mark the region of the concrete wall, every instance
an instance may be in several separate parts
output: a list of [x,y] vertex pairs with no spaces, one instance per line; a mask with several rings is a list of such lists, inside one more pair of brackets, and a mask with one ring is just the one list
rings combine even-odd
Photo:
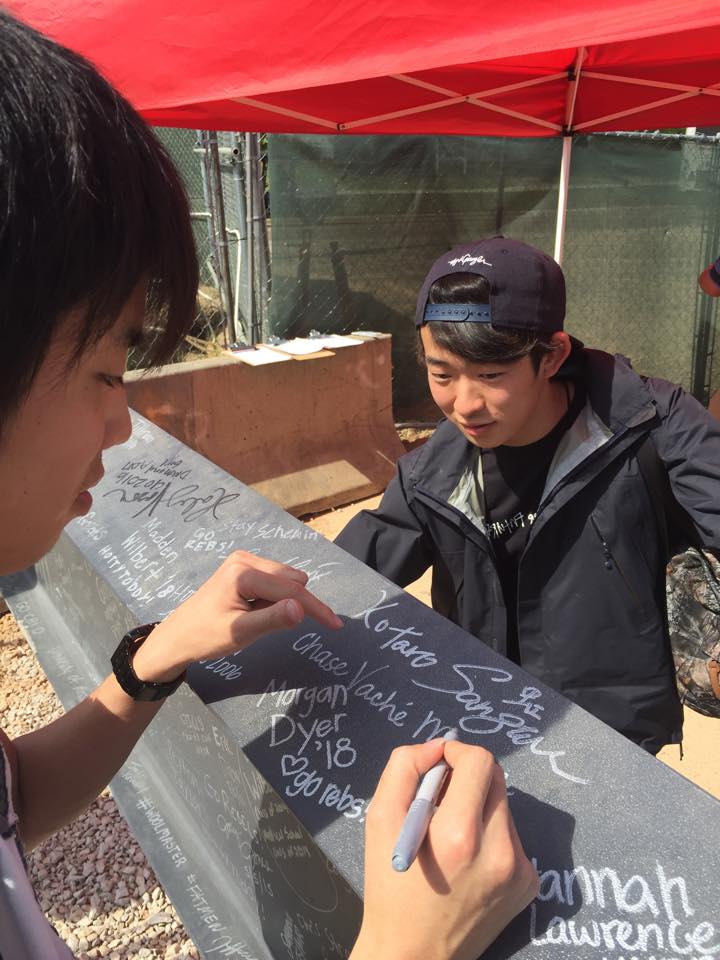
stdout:
[[393,476],[395,461],[404,451],[395,431],[392,414],[390,337],[336,350],[333,354],[254,367],[229,356],[171,365],[155,371],[130,373],[126,378],[131,407],[295,516],[341,505],[382,490]]

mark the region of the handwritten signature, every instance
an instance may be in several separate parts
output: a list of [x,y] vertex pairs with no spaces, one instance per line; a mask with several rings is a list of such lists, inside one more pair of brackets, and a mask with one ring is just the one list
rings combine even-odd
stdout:
[[531,724],[527,720],[541,720],[545,707],[537,701],[543,696],[540,690],[532,686],[524,686],[518,698],[501,700],[504,705],[517,708],[514,712],[503,710],[498,711],[494,703],[487,699],[475,689],[474,672],[482,672],[492,683],[505,683],[514,679],[512,674],[500,668],[471,664],[457,664],[452,667],[462,684],[453,687],[437,686],[413,679],[412,683],[421,688],[450,696],[463,707],[465,714],[459,721],[459,726],[463,731],[480,736],[490,736],[501,732],[515,745],[529,746],[533,754],[548,757],[553,773],[574,783],[585,784],[589,782],[561,769],[557,761],[567,753],[563,750],[544,750],[539,747],[544,739],[538,726]]
[[133,519],[144,515],[152,516],[160,505],[170,508],[181,507],[180,516],[186,523],[209,516],[219,521],[218,510],[237,499],[240,493],[227,493],[224,487],[217,487],[207,494],[198,496],[199,484],[187,485],[173,491],[171,483],[166,483],[149,490],[130,490],[121,486],[104,493],[105,498],[116,496],[120,503],[133,503],[142,505],[138,511],[132,514]]

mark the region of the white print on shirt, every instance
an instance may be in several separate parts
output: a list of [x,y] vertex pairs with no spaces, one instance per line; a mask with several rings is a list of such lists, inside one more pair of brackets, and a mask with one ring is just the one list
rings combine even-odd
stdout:
[[521,527],[529,526],[534,522],[536,515],[532,513],[526,515],[522,511],[507,519],[491,523],[487,525],[487,533],[490,539],[496,540],[509,534]]
[[494,266],[481,255],[474,257],[468,254],[464,254],[462,257],[449,260],[448,265],[455,266],[459,264],[465,265],[472,265],[483,264],[489,266]]

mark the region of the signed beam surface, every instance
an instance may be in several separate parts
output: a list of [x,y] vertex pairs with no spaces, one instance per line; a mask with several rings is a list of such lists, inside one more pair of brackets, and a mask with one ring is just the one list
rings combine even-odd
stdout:
[[2,581],[2,589],[66,707],[80,700],[108,671],[110,654],[127,628],[162,618],[197,587],[233,549],[247,549],[307,571],[311,588],[345,620],[343,631],[327,631],[312,621],[265,639],[240,655],[200,663],[190,670],[188,684],[170,698],[112,785],[119,804],[205,957],[335,959],[347,955],[361,920],[364,818],[376,781],[394,745],[429,739],[456,725],[462,738],[492,749],[505,768],[511,804],[525,847],[541,874],[541,895],[487,953],[489,958],[716,958],[720,953],[720,803],[331,544],[323,538],[138,415],[130,442],[105,454],[106,472],[89,515],[70,524],[55,549],[35,568]]

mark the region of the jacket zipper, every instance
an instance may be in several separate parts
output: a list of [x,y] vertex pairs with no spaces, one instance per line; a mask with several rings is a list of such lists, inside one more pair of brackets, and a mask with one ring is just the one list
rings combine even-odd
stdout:
[[464,513],[441,498],[434,495],[425,489],[415,486],[414,490],[417,495],[430,501],[434,504],[442,508],[442,512],[448,512],[460,521],[460,528],[467,526],[472,533],[480,538],[481,546],[489,553],[494,563],[495,559],[492,543],[486,534],[473,525],[469,519]]
[[593,515],[591,513],[590,520],[592,525],[603,547],[604,561],[604,565],[606,569],[611,570],[614,565],[621,577],[628,591],[638,608],[643,607],[638,595],[628,578],[623,568],[619,563],[613,554],[607,542],[601,532]]
[[[434,495],[416,485],[413,489],[420,499],[424,499],[441,508],[441,512],[450,514],[457,520],[464,535],[469,537],[463,528],[467,527],[472,535],[472,539],[480,545],[489,556],[499,596],[503,597],[503,589],[497,569],[496,559],[492,543],[488,536],[474,526],[467,516],[441,498]],[[507,612],[504,642],[507,646]]]

